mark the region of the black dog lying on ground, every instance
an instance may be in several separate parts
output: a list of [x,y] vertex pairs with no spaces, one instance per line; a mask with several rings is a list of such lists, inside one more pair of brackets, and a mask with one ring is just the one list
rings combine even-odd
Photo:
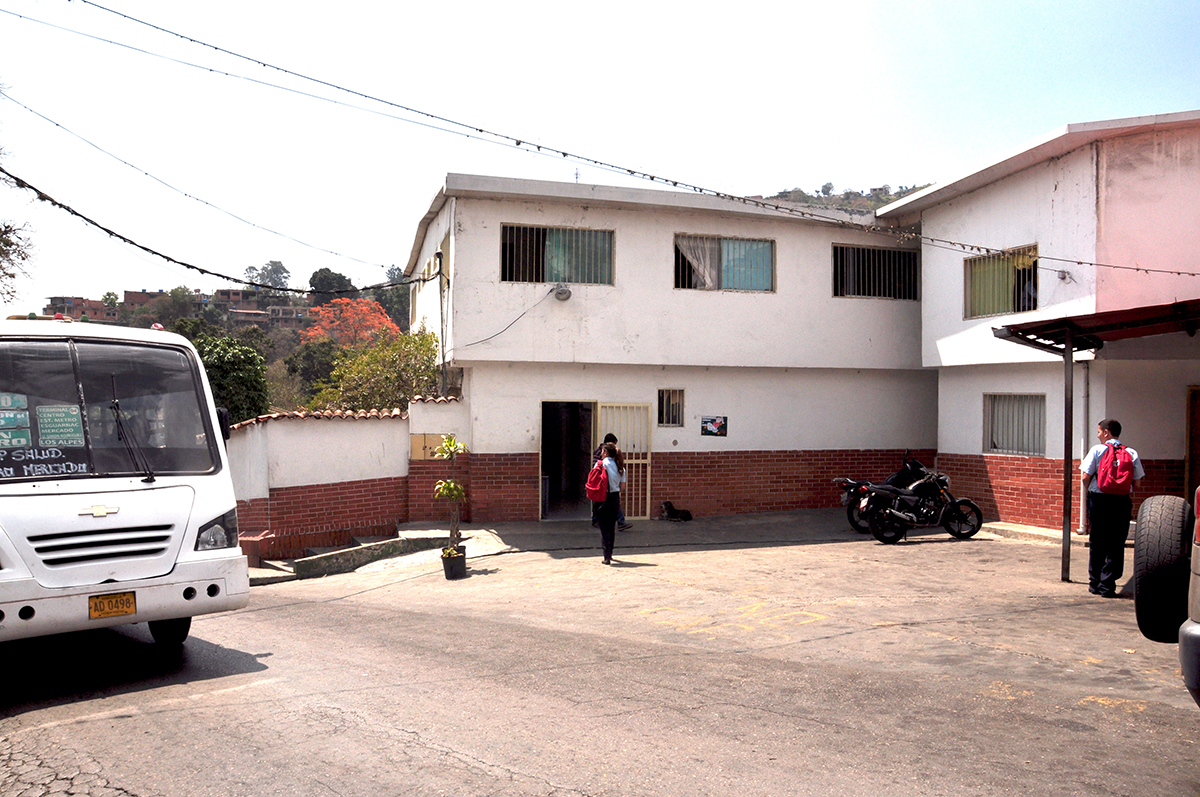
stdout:
[[692,514],[687,509],[678,510],[674,507],[673,503],[669,501],[663,501],[661,508],[661,519],[682,522],[691,521],[693,518]]

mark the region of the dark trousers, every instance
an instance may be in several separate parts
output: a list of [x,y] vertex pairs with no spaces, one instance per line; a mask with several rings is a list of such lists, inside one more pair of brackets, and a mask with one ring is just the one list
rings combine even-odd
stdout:
[[615,540],[615,532],[619,510],[619,492],[609,492],[605,501],[600,506],[597,514],[601,532],[604,559],[611,559]]
[[1125,557],[1125,545],[1129,531],[1132,509],[1131,496],[1099,493],[1089,491],[1087,495],[1090,524],[1089,590],[1100,594],[1115,593],[1117,580],[1122,576]]

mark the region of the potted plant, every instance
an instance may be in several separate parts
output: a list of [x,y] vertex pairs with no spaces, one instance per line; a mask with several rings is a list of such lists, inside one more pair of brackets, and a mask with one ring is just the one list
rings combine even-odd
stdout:
[[[453,478],[439,479],[435,484],[434,497],[448,501],[450,505],[449,533],[447,545],[442,550],[442,560],[446,578],[451,579],[464,577],[466,572],[465,551],[460,530],[461,507],[466,498],[466,491],[462,483]],[[452,434],[442,436],[442,442],[433,452],[435,456],[449,461],[452,467],[457,455],[469,452],[467,447]]]

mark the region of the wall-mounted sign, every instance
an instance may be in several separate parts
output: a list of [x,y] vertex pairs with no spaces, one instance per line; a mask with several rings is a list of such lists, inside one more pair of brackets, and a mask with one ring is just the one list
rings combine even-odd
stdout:
[[701,432],[702,436],[727,436],[727,416],[702,416]]

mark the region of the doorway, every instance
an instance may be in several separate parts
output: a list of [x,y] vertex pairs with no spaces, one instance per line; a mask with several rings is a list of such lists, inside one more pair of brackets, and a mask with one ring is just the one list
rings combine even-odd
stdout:
[[585,493],[586,478],[591,466],[592,443],[594,432],[595,404],[588,402],[554,402],[542,402],[541,489],[541,514],[543,520],[585,520],[591,517],[591,504]]

